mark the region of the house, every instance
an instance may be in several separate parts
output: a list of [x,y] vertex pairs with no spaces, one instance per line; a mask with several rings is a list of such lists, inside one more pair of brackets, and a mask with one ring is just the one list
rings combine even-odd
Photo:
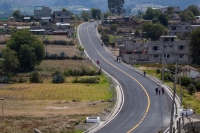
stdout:
[[52,22],[51,21],[51,17],[41,17],[41,22],[46,23]]
[[180,23],[176,23],[169,25],[169,29],[168,27],[169,31],[169,34],[172,35],[183,35],[184,33],[188,33],[195,29],[200,27],[200,25],[191,25],[191,23],[187,22],[182,22]]
[[[173,13],[175,14],[179,14],[181,11],[180,7],[178,5],[177,7],[173,7]],[[163,7],[165,8],[160,8],[160,11],[163,13],[161,14],[166,14],[168,12],[166,12],[168,8],[169,7]]]
[[52,11],[53,10],[48,7],[42,6],[35,6],[34,9],[34,18],[37,20],[41,20],[42,17],[50,17],[50,15]]
[[181,68],[181,73],[179,75],[188,77],[195,80],[195,79],[200,78],[200,74],[198,70],[193,67],[187,65]]
[[162,61],[167,64],[172,64],[176,62],[176,58],[178,55],[178,63],[186,63],[186,64],[190,62],[189,54],[188,49],[188,40],[179,40],[175,39],[178,37],[174,36],[168,36],[161,36],[159,41],[151,41],[145,42],[140,39],[141,38],[134,38],[128,37],[130,38],[124,38],[123,44],[124,45],[120,46],[119,54],[122,58],[122,60],[130,64],[137,63],[162,63]]
[[30,22],[30,17],[24,17],[24,22]]
[[59,23],[57,22],[65,23],[69,23],[71,19],[72,13],[69,11],[53,11],[52,15],[51,13],[52,22]]
[[119,15],[121,16],[116,15],[114,16],[108,16],[108,17],[104,19],[104,21],[111,22],[111,21],[118,22],[125,22],[125,19],[124,21],[123,16]]

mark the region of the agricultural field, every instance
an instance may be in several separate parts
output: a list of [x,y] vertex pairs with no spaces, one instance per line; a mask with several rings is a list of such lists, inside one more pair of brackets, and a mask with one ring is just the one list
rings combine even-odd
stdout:
[[[99,76],[100,80],[99,83],[72,83],[73,79],[82,78],[78,76],[68,76],[64,78],[66,79],[65,83],[57,84],[52,84],[52,75],[54,72],[59,70],[62,73],[69,69],[74,70],[79,70],[84,68],[86,70],[93,70],[98,71],[98,70],[89,59],[80,60],[67,59],[63,60],[43,60],[40,65],[35,66],[35,70],[40,74],[43,81],[42,83],[30,83],[29,80],[30,76],[30,72],[24,73],[19,73],[11,79],[14,81],[18,81],[21,77],[24,81],[23,83],[0,84],[0,105],[1,109],[0,114],[0,132],[11,132],[22,133],[20,132],[32,133],[34,128],[36,128],[45,133],[76,132],[82,132],[92,126],[94,125],[92,124],[85,123],[85,118],[88,116],[100,116],[103,120],[111,111],[115,104],[116,97],[115,96],[115,89],[110,86],[111,83],[109,78],[104,75]],[[63,51],[67,56],[71,56],[78,55],[77,49],[75,45],[47,45],[47,52],[53,54],[58,54]],[[55,37],[49,36],[48,39],[66,39],[66,36],[62,37],[56,36]],[[4,45],[0,45],[0,49],[6,46]]]

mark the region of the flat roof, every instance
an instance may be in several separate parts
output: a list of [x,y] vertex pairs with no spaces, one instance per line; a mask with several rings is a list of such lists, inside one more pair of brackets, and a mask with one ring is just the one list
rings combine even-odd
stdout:
[[70,23],[56,23],[57,26],[70,26]]
[[24,26],[22,27],[17,27],[17,29],[30,29],[30,26]]
[[33,29],[35,30],[31,30],[29,31],[37,32],[41,31],[45,31],[45,29]]
[[41,17],[42,20],[51,19],[51,17]]
[[24,19],[30,19],[30,17],[24,17]]
[[170,38],[171,37],[176,38],[178,36],[172,35],[163,35],[159,37],[164,38]]

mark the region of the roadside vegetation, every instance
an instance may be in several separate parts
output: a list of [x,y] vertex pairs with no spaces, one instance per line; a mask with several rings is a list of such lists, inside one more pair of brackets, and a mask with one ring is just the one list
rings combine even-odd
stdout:
[[[183,108],[192,108],[195,112],[196,114],[200,114],[200,81],[193,81],[189,78],[185,77],[181,77],[181,87],[179,81],[180,81],[179,77],[177,77],[176,92],[177,95],[180,96],[180,91],[181,93],[180,86],[182,90],[183,106]],[[133,66],[141,70],[146,72],[146,73],[155,77],[161,80],[162,80],[162,68],[161,64],[136,64]],[[164,78],[165,80],[165,84],[167,84],[172,90],[170,91],[173,91],[174,87],[174,74],[170,72],[165,72]],[[175,70],[175,66],[173,65],[169,65],[165,66],[165,68],[171,71],[173,71]]]

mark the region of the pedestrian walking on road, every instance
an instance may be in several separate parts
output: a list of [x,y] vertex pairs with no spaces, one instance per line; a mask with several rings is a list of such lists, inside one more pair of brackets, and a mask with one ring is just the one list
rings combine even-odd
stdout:
[[162,87],[161,92],[162,90],[162,94],[164,94],[164,90],[165,92],[164,87]]
[[144,78],[146,76],[146,72],[144,70],[143,75],[144,73]]
[[156,94],[158,94],[158,87],[155,88]]
[[160,88],[158,91],[158,92],[160,96]]

